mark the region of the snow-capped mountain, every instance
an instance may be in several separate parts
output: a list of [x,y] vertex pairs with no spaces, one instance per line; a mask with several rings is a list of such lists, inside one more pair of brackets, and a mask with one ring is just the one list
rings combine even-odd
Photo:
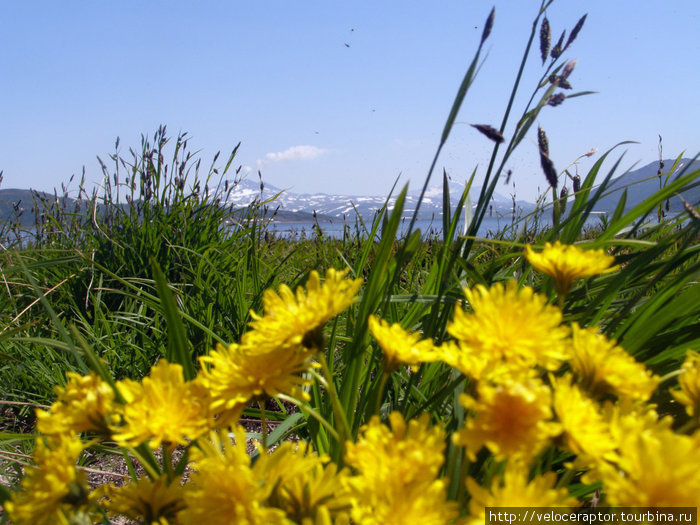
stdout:
[[[242,207],[249,205],[255,201],[266,202],[270,209],[278,208],[287,212],[315,213],[321,218],[346,219],[353,220],[358,212],[363,219],[371,219],[374,215],[386,202],[386,196],[350,195],[331,195],[323,193],[297,193],[253,180],[246,179],[235,182],[227,203]],[[425,194],[420,208],[419,219],[435,219],[442,216],[442,186],[429,187]],[[508,215],[512,213],[513,205],[512,199],[495,193],[491,202],[493,214]],[[420,193],[420,189],[407,193],[403,213],[404,217],[411,217],[417,204]],[[451,182],[450,187],[451,203],[454,209],[465,188],[463,184]],[[535,206],[523,201],[515,201],[518,210],[530,210]],[[471,188],[472,207],[476,204],[481,188]],[[392,210],[397,197],[393,196],[389,201],[388,208]]]

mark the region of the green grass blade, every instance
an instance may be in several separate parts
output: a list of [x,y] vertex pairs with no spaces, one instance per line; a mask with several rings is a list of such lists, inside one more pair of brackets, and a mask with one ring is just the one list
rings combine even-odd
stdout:
[[158,264],[152,259],[152,266],[153,276],[166,320],[168,329],[168,348],[166,356],[169,362],[180,364],[183,368],[183,373],[186,380],[192,380],[196,374],[193,363],[192,354],[188,345],[185,328],[172,293],[168,286],[167,282],[163,273]]

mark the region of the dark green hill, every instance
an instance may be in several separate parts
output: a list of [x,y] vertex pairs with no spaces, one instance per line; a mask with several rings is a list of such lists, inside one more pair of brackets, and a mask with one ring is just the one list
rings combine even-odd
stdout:
[[[48,209],[53,211],[57,207],[67,213],[81,213],[86,209],[84,201],[33,190],[11,188],[9,189],[0,189],[0,222],[15,222],[18,218],[22,227],[31,227],[35,225],[37,208],[41,214]],[[314,222],[314,214],[303,212],[269,209],[268,214],[275,212],[274,220],[280,222]],[[335,219],[331,216],[319,214],[316,219],[320,222],[327,222]],[[240,208],[233,214],[244,212]],[[98,205],[98,213],[102,205]]]
[[35,224],[35,208],[42,212],[53,206],[58,205],[66,209],[70,208],[72,212],[75,203],[73,198],[59,197],[49,193],[23,189],[9,188],[11,189],[0,189],[0,222],[14,222],[18,220],[23,227],[31,226]]
[[[659,166],[659,162],[654,162],[643,167],[629,172],[613,180],[606,191],[606,195],[597,202],[594,211],[601,211],[613,213],[619,201],[623,191],[627,189],[627,200],[625,209],[629,210],[660,189],[660,182],[657,173]],[[680,172],[688,173],[700,168],[700,161],[692,162],[692,159],[685,158],[681,160],[678,169],[669,177],[669,182],[675,179]],[[700,177],[698,185],[685,191],[681,194],[686,201],[697,207],[700,203]],[[671,214],[680,213],[683,209],[683,202],[675,195],[669,202]],[[664,164],[664,172],[661,177],[661,183],[663,183],[674,163],[674,159],[665,159]]]

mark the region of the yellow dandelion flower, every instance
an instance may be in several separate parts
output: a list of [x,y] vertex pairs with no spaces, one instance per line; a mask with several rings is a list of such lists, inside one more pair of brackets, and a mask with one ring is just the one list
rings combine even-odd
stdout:
[[525,256],[532,266],[542,272],[551,276],[554,280],[557,293],[561,296],[566,296],[570,290],[572,282],[576,279],[612,272],[619,268],[614,263],[614,257],[607,255],[603,249],[593,250],[586,250],[574,245],[566,245],[556,241],[554,245],[546,243],[542,252],[534,252],[530,246],[526,247]]
[[83,444],[75,435],[59,434],[49,439],[47,444],[41,440],[37,440],[34,456],[36,467],[28,468],[21,485],[22,491],[13,493],[11,499],[3,504],[13,523],[20,525],[68,525],[70,518],[80,515],[86,515],[89,491],[85,472],[76,469],[76,463],[83,449]]
[[[373,490],[356,490],[356,496],[351,514],[353,524],[364,525],[403,525],[411,523],[418,523],[422,525],[445,525],[453,522],[459,514],[456,502],[446,500],[447,488],[447,480],[440,479],[424,484],[418,484],[394,485]],[[359,481],[357,476],[350,481]]]
[[181,477],[176,477],[170,482],[163,476],[154,480],[144,477],[120,487],[112,485],[104,485],[98,489],[102,499],[100,503],[111,515],[121,515],[144,524],[177,522],[177,515],[184,507],[184,489],[181,484]]
[[655,409],[654,405],[650,405],[644,402],[624,399],[614,403],[609,401],[602,406],[602,417],[608,427],[609,431],[618,450],[625,450],[628,440],[634,440],[643,435],[652,436],[661,431],[671,429],[674,420],[670,415],[660,419]]
[[686,355],[686,358],[681,369],[683,373],[679,376],[679,383],[681,390],[671,392],[674,398],[679,402],[686,406],[686,410],[689,416],[700,416],[700,353],[689,350]]
[[147,440],[152,448],[158,448],[162,442],[172,448],[178,445],[185,445],[208,431],[213,425],[213,419],[209,411],[209,399],[206,391],[198,381],[184,381],[182,367],[162,359],[140,383],[129,379],[117,382],[117,387],[127,403],[122,408],[122,425],[113,427],[114,439],[120,446],[137,446]]
[[572,351],[571,368],[581,381],[581,386],[594,397],[612,394],[619,397],[647,401],[658,386],[659,378],[651,373],[643,364],[638,362],[625,350],[606,338],[603,334],[599,334],[596,328],[581,328],[575,322],[572,326]]
[[567,376],[553,380],[554,394],[553,406],[563,432],[561,438],[564,448],[580,456],[581,460],[585,462],[615,457],[616,442],[610,431],[609,425],[605,421],[598,405],[573,384],[571,376]]
[[271,525],[288,523],[282,510],[265,506],[264,502],[269,496],[273,487],[261,484],[251,468],[245,445],[245,432],[240,426],[231,430],[234,441],[229,438],[228,432],[210,433],[209,439],[198,439],[199,448],[192,448],[191,455],[194,469],[189,482],[185,487],[185,509],[177,516],[181,525],[227,525],[233,523],[245,523],[251,525]]
[[480,381],[477,386],[477,399],[465,394],[460,397],[460,403],[475,414],[467,419],[464,428],[454,434],[453,439],[456,444],[466,447],[467,454],[473,462],[480,449],[485,446],[494,454],[497,461],[512,457],[518,457],[528,460],[540,453],[554,435],[560,432],[559,426],[552,422],[551,399],[551,390],[539,380],[523,375],[500,377],[496,384]]
[[315,352],[300,345],[293,346],[253,347],[232,344],[227,347],[220,345],[209,356],[201,357],[200,361],[208,366],[203,366],[197,379],[208,389],[211,400],[211,409],[218,414],[232,411],[236,414],[246,402],[258,396],[274,397],[279,394],[286,394],[296,398],[306,400],[310,399],[309,395],[302,387],[312,382],[301,375],[315,366],[312,359]]
[[311,451],[305,451],[298,444],[284,442],[270,454],[260,453],[253,467],[253,472],[261,485],[272,487],[271,493],[265,502],[268,506],[278,508],[284,511],[288,517],[296,523],[301,523],[307,520],[316,521],[325,515],[331,519],[348,518],[352,502],[349,492],[344,483],[347,474],[345,470],[338,472],[337,467],[327,456],[319,456]]
[[244,334],[240,343],[247,347],[303,345],[317,350],[319,345],[317,330],[330,319],[343,311],[356,301],[356,295],[361,283],[361,279],[345,279],[350,269],[340,271],[328,269],[323,284],[317,271],[312,271],[306,284],[306,289],[298,287],[295,295],[287,285],[282,285],[277,294],[272,290],[266,290],[263,295],[264,316],[251,312],[253,320],[250,324],[251,330]]
[[372,315],[369,319],[369,326],[370,330],[384,352],[385,360],[385,371],[389,373],[394,371],[402,364],[410,365],[413,371],[417,371],[419,363],[436,361],[438,357],[430,340],[420,340],[420,334],[407,332],[401,325],[397,323],[390,325],[385,321]]
[[57,399],[52,405],[49,411],[37,410],[37,427],[40,432],[49,435],[53,434],[94,432],[104,435],[109,435],[109,424],[113,421],[115,410],[115,394],[113,388],[93,372],[83,376],[69,371],[67,375],[68,381],[65,387],[56,387]]
[[463,373],[474,380],[487,376],[486,371],[498,366],[502,361],[496,362],[492,360],[488,356],[481,353],[477,353],[466,347],[461,343],[450,340],[442,343],[436,350],[440,360]]
[[[539,365],[549,370],[557,370],[563,360],[568,358],[566,343],[568,328],[561,326],[562,316],[560,309],[547,304],[545,297],[535,294],[531,288],[525,287],[519,290],[517,282],[512,280],[505,284],[495,284],[489,289],[480,285],[473,289],[464,289],[468,301],[474,313],[468,313],[458,307],[455,309],[454,320],[448,327],[448,332],[460,342],[460,349],[489,362],[506,362],[516,364],[524,368]],[[455,363],[459,365],[459,357]]]
[[228,348],[220,345],[207,356],[199,359],[204,365],[198,379],[211,392],[211,408],[219,415],[219,424],[229,424],[234,422],[243,405],[251,399],[260,396],[274,396],[284,394],[307,401],[309,396],[302,387],[312,382],[301,375],[315,366],[312,360],[322,343],[320,329],[325,322],[345,309],[355,301],[361,280],[344,279],[349,270],[339,271],[329,269],[322,285],[318,272],[312,272],[306,284],[306,289],[298,287],[295,294],[283,284],[278,293],[267,289],[263,296],[264,315],[260,316],[252,312],[251,329],[242,336],[240,344],[231,344]]
[[[346,462],[361,471],[364,477],[371,477],[378,481],[398,474],[400,478],[409,483],[422,480],[431,480],[435,478],[444,461],[445,433],[439,426],[430,426],[429,415],[423,414],[419,419],[410,420],[407,424],[400,412],[392,412],[389,417],[391,428],[381,423],[378,416],[373,416],[368,424],[360,429],[360,439],[355,443],[347,443]],[[383,460],[380,465],[378,459]]]
[[379,417],[373,417],[368,424],[360,429],[360,436],[357,443],[347,443],[345,459],[347,464],[357,470],[358,475],[348,478],[347,484],[354,498],[352,518],[355,522],[365,524],[401,524],[406,523],[443,524],[458,516],[455,503],[446,501],[446,482],[436,478],[444,460],[445,434],[441,428],[430,426],[429,416],[425,414],[416,420],[411,420],[407,425],[400,413],[394,412],[389,417],[392,429],[380,423]]
[[603,482],[603,489],[608,503],[614,506],[655,507],[694,507],[698,505],[700,490],[700,453],[699,440],[690,436],[676,434],[671,430],[666,428],[651,432],[647,432],[634,436],[629,436],[615,461],[606,464],[602,463],[586,476],[587,480],[597,479]]
[[488,488],[481,487],[474,479],[470,478],[466,480],[467,489],[471,496],[469,508],[469,514],[466,523],[470,525],[486,524],[485,508],[490,507],[569,507],[577,505],[576,499],[569,496],[569,491],[564,487],[556,489],[557,475],[551,471],[528,480],[528,468],[521,462],[510,463],[510,460],[502,479],[496,478]]

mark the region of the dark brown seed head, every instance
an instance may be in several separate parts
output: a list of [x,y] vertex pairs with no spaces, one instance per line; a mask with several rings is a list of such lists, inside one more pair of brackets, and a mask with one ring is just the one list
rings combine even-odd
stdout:
[[566,79],[560,78],[558,84],[562,89],[566,89],[568,90],[572,89],[572,85]]
[[504,142],[504,138],[500,132],[494,128],[488,125],[476,124],[477,125],[472,124],[471,126],[475,128],[491,140],[499,144]]
[[510,181],[512,174],[512,170],[509,169],[507,172],[505,182],[504,184],[507,185],[511,182]]
[[481,44],[483,44],[490,34],[492,30],[494,22],[495,16],[495,5],[491,11],[485,25],[482,33]]
[[557,93],[557,94],[550,96],[547,102],[548,105],[555,107],[561,104],[566,99],[566,95],[563,93]]
[[573,181],[573,189],[574,193],[578,193],[580,191],[581,179],[579,175],[578,174],[574,176]]
[[548,79],[551,84],[554,84],[559,82],[559,78],[557,75],[553,74],[551,74]]
[[563,50],[565,51],[573,42],[576,38],[578,34],[583,26],[587,16],[586,13],[577,23],[572,30],[570,35]]
[[665,164],[663,160],[660,160],[659,163],[659,167],[657,173],[658,176],[662,176],[660,175],[664,172],[663,171]]
[[577,59],[572,59],[574,60],[569,61],[564,68],[560,77],[560,86],[562,80],[567,80],[570,75],[573,71],[577,63]]
[[540,47],[542,62],[544,64],[546,60],[549,53],[549,49],[551,44],[551,28],[547,18],[545,16],[541,24],[540,33]]
[[538,126],[538,143],[539,149],[541,154],[548,155],[549,151],[548,140],[545,132],[542,128]]
[[549,156],[541,152],[540,155],[541,165],[546,178],[548,182],[552,188],[556,189],[558,180],[556,170]]
[[561,35],[560,38],[557,43],[552,49],[550,55],[555,60],[559,58],[563,51],[563,41],[565,37],[566,31],[564,30]]
[[560,209],[562,214],[565,212],[567,203],[568,191],[567,187],[565,186],[561,188],[560,197]]

